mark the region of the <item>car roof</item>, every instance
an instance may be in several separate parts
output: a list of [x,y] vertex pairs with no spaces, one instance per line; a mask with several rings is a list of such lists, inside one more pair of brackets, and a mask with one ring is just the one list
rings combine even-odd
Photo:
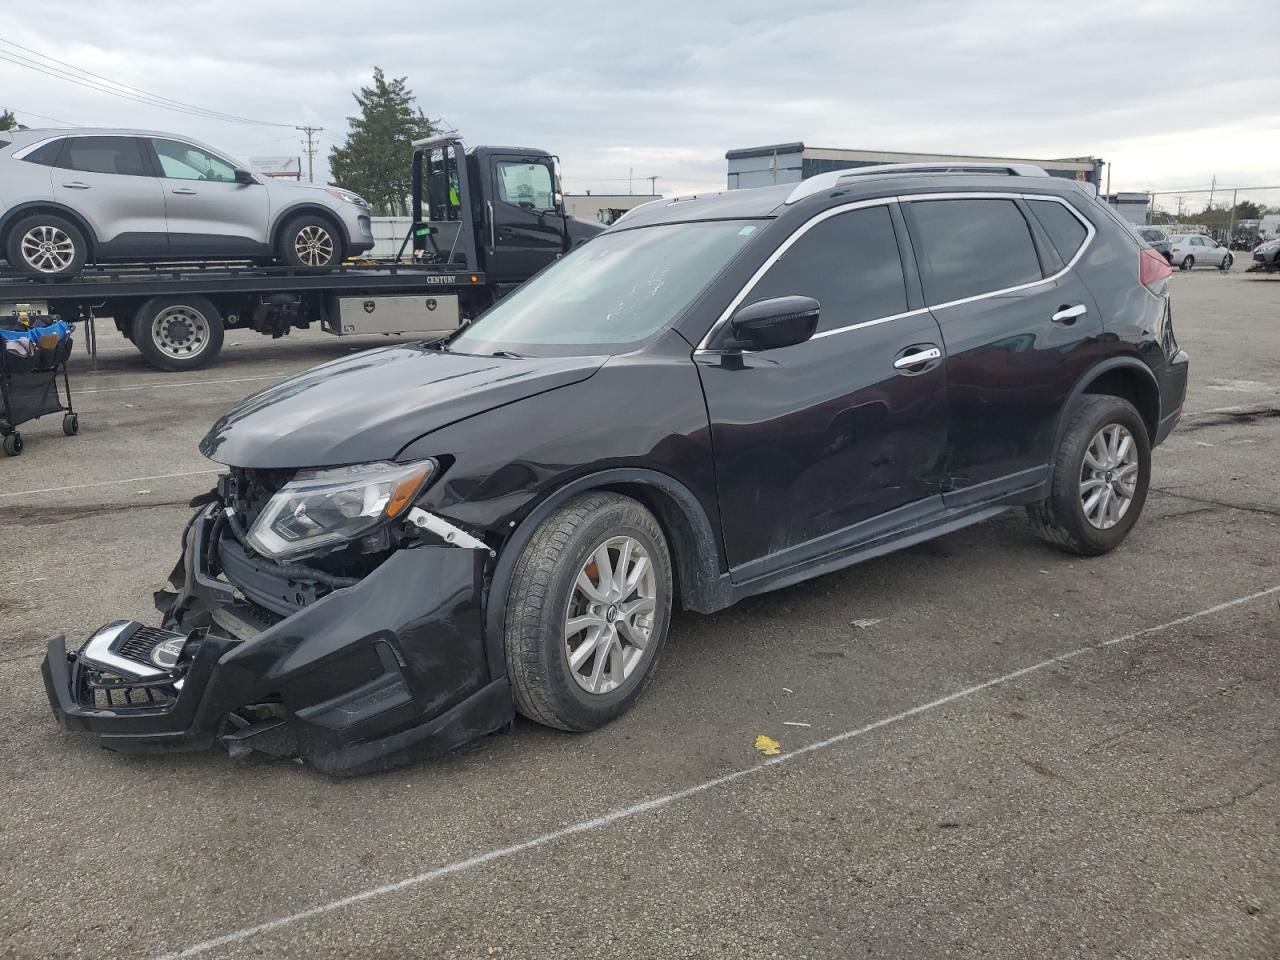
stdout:
[[[815,211],[832,205],[882,197],[920,193],[965,193],[969,192],[1032,193],[1069,197],[1087,194],[1087,188],[1073,180],[1048,176],[1016,176],[994,173],[913,172],[893,170],[875,174],[870,168],[856,168],[860,175],[847,178],[828,188],[804,196],[794,183],[756,188],[745,188],[650,202],[634,208],[613,224],[607,232],[659,224],[721,219],[743,219],[776,217],[790,207]],[[787,200],[798,192],[802,197],[790,205]]]

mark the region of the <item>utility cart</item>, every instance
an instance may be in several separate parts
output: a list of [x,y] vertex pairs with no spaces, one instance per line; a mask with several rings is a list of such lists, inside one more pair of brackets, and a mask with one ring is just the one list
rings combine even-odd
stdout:
[[[78,434],[78,416],[72,408],[67,362],[72,349],[74,326],[55,317],[16,311],[0,319],[0,432],[4,454],[17,457],[23,451],[23,439],[17,427],[26,422],[50,414],[63,413],[62,428],[66,436]],[[62,382],[61,393],[58,384],[59,376]]]

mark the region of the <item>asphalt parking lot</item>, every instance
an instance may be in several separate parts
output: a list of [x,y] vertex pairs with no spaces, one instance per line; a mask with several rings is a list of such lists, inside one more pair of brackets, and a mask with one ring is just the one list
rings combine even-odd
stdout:
[[[78,353],[71,373],[82,434],[64,439],[56,417],[25,427],[26,453],[0,465],[0,956],[419,957],[974,957],[1277,958],[1280,944],[1280,278],[1201,271],[1173,277],[1177,336],[1193,360],[1187,419],[1157,454],[1144,518],[1120,551],[1087,561],[1044,548],[1018,513],[852,569],[749,601],[713,617],[677,616],[657,679],[632,713],[593,735],[562,734],[527,723],[441,761],[351,781],[333,781],[286,762],[231,762],[225,754],[123,759],[56,728],[37,671],[45,637],[58,631],[78,640],[108,618],[152,618],[151,599],[173,562],[189,498],[209,488],[216,470],[195,449],[211,420],[243,395],[357,346],[313,332],[277,341],[235,333],[217,364],[187,376],[154,371],[105,323],[98,372]],[[779,739],[783,755],[768,761],[752,748],[757,733]]]

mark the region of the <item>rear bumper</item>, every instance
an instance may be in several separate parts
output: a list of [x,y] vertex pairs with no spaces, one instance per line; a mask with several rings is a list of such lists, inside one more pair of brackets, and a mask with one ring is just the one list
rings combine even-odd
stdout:
[[[482,560],[476,552],[455,547],[422,546],[398,550],[356,585],[334,591],[279,619],[238,599],[231,585],[210,575],[207,562],[215,506],[196,514],[186,539],[180,590],[169,617],[174,629],[190,638],[173,676],[181,681],[142,697],[102,698],[101,665],[79,653],[68,653],[63,637],[51,638],[42,670],[51,707],[62,727],[91,735],[107,748],[131,752],[202,749],[220,743],[236,755],[255,750],[275,756],[299,757],[321,771],[337,775],[359,774],[442,753],[507,725],[515,714],[506,676],[489,676],[482,639]],[[256,615],[266,627],[245,640],[227,634],[225,627],[234,624],[242,635]],[[117,658],[111,674],[129,681],[129,669]]]
[[1189,357],[1185,351],[1179,349],[1160,374],[1160,391],[1162,414],[1152,445],[1153,447],[1161,443],[1168,437],[1182,417],[1189,374]]

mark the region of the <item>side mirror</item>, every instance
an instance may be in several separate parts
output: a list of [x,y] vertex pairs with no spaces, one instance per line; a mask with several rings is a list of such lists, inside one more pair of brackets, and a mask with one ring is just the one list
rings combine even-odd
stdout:
[[731,319],[730,324],[736,340],[759,350],[775,349],[805,342],[813,336],[819,320],[820,306],[818,301],[810,297],[793,295],[755,302],[739,309]]
[[243,169],[236,169],[234,173],[234,181],[239,184],[249,185],[256,184],[257,180],[250,171]]

